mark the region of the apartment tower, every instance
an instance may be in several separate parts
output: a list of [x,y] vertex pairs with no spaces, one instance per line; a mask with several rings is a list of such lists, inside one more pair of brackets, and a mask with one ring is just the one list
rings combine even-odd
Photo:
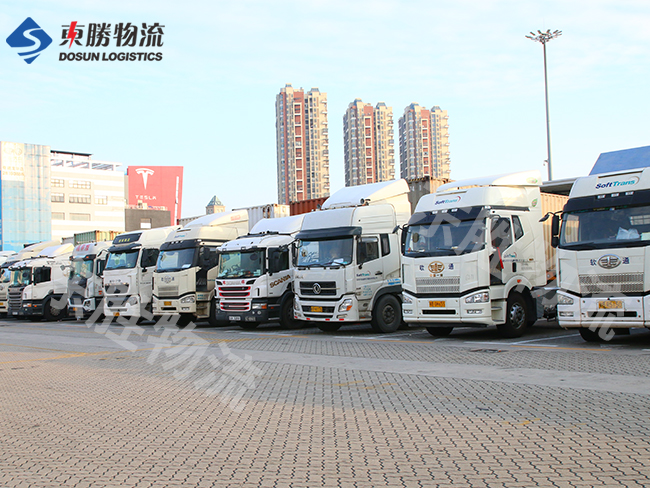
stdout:
[[329,162],[327,108],[327,94],[313,88],[305,94],[302,89],[295,89],[288,83],[276,97],[277,176],[278,192],[278,203],[283,204],[328,196],[330,188],[329,177]]
[[448,115],[446,110],[441,110],[439,106],[435,106],[430,110],[421,107],[415,102],[406,107],[403,115],[399,120],[400,173],[402,178],[411,179],[427,176],[434,178],[449,178],[450,172],[449,164],[450,160]]
[[375,108],[358,98],[350,104],[343,117],[344,133],[345,185],[352,186],[392,180],[395,176],[394,161],[393,116],[392,107],[387,107],[385,103],[379,102]]

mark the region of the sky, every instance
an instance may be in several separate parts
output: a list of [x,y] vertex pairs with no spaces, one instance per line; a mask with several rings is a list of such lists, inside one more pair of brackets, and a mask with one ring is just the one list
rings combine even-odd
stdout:
[[[48,145],[57,150],[92,153],[94,159],[132,165],[184,165],[183,216],[203,215],[208,201],[216,194],[228,209],[277,203],[276,168],[275,96],[286,83],[309,90],[313,86],[328,94],[331,191],[344,187],[343,114],[355,97],[374,105],[381,100],[394,109],[396,150],[398,119],[413,101],[427,108],[437,105],[449,113],[451,177],[456,180],[533,169],[546,173],[547,149],[542,45],[525,38],[529,31],[562,30],[562,36],[549,42],[547,52],[553,179],[587,175],[601,152],[650,145],[650,3],[646,0],[457,0],[452,2],[410,0],[196,1],[42,1],[20,2],[0,0],[0,140]],[[163,25],[162,61],[60,61],[62,25],[131,22]],[[55,41],[33,63],[27,64],[4,40],[29,16]],[[66,51],[123,52],[112,42],[108,48],[73,47]],[[396,153],[396,171],[399,175],[399,157]]]

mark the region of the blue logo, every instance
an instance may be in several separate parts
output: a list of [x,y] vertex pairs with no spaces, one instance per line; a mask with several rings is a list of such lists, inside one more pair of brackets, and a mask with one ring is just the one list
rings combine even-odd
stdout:
[[44,50],[52,43],[52,39],[32,18],[28,17],[6,40],[9,46],[13,48],[29,48],[23,52],[17,53],[23,57],[26,63],[31,64],[40,54]]

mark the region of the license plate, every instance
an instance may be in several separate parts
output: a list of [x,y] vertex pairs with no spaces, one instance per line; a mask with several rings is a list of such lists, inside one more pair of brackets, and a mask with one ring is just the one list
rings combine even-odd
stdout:
[[119,317],[120,313],[121,312],[114,312],[113,316],[115,317]]
[[239,321],[241,320],[241,316],[229,316],[228,319],[230,321]]
[[163,304],[165,306],[171,306],[172,304],[172,302],[170,301],[164,301]]
[[310,309],[311,313],[312,312],[322,313],[323,311],[323,307],[321,306],[311,306]]
[[429,306],[432,308],[443,308],[446,306],[446,302],[444,301],[429,301]]
[[18,312],[13,312],[13,315],[18,315]]
[[622,309],[623,307],[623,302],[620,300],[607,300],[605,301],[599,301],[598,304],[598,308],[601,309]]

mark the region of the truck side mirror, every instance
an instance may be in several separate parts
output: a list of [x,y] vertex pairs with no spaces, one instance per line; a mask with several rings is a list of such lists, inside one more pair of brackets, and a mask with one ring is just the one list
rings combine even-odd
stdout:
[[551,234],[552,236],[551,241],[551,245],[554,249],[559,245],[560,219],[558,215],[553,215],[551,225]]

